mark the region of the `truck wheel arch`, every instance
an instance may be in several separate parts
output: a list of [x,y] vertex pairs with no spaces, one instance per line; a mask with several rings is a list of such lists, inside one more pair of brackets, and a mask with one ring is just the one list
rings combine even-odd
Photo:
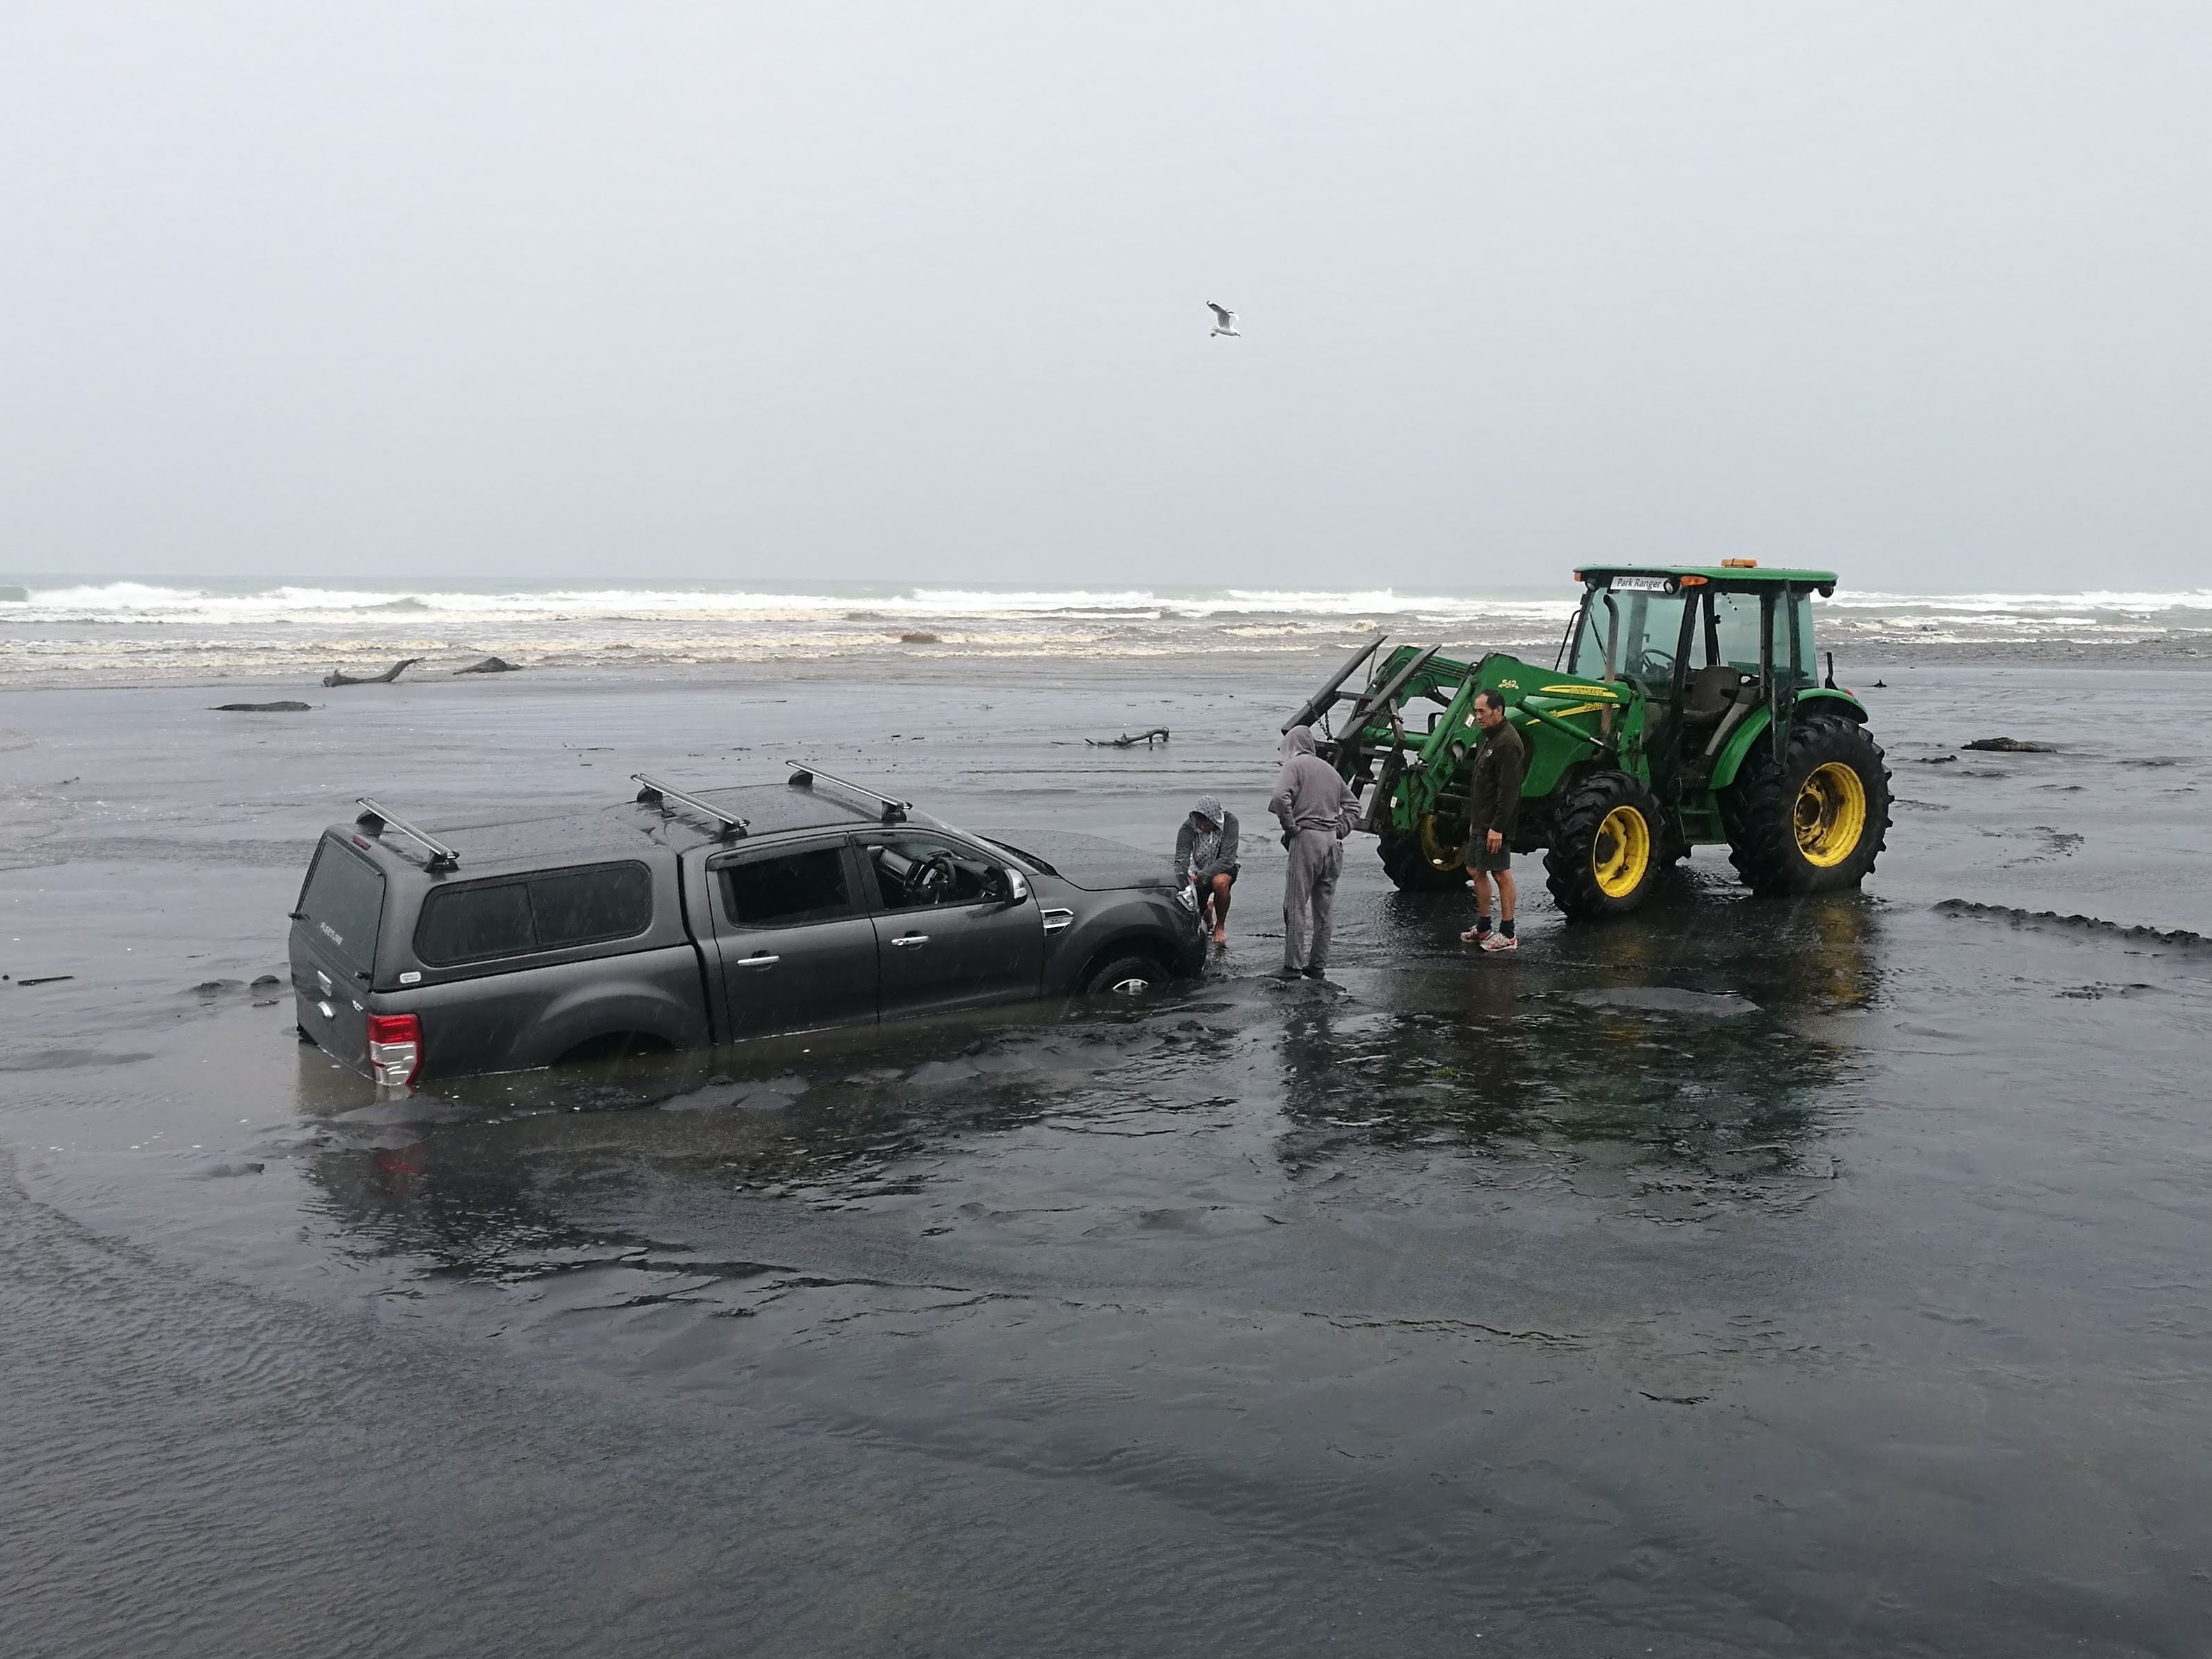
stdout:
[[518,1046],[528,1048],[515,1058],[522,1065],[556,1064],[580,1049],[620,1041],[635,1045],[645,1042],[667,1050],[687,1047],[706,1039],[694,1012],[665,993],[634,985],[617,988],[581,988],[549,1005],[532,1024]]
[[635,1054],[670,1052],[675,1046],[665,1038],[654,1034],[629,1030],[605,1032],[574,1044],[549,1062],[555,1066]]

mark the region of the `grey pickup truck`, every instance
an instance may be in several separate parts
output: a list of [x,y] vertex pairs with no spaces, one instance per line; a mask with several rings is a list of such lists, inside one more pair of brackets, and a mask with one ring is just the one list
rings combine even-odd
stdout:
[[640,775],[635,800],[581,815],[490,817],[420,830],[364,799],[356,821],[331,826],[318,843],[292,921],[289,953],[301,1036],[383,1085],[409,1086],[427,1077],[522,1069],[609,1053],[684,1048],[1045,997],[1137,991],[1199,970],[1206,946],[1196,917],[1177,898],[1167,865],[1099,842],[1054,860],[965,833],[887,797],[802,767],[785,783],[685,793]]

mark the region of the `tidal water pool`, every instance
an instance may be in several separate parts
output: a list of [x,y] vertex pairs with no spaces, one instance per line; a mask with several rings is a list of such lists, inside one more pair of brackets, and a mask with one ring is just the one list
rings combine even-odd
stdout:
[[[865,677],[456,681],[317,691],[306,714],[217,715],[206,689],[16,691],[0,709],[0,1582],[12,1650],[34,1654],[1206,1652],[2196,1654],[2212,1604],[2212,1413],[2204,1386],[2212,1212],[2212,945],[2205,808],[2212,676],[2174,666],[1888,665],[1870,700],[1897,778],[1891,849],[1863,896],[1754,902],[1709,848],[1647,913],[1611,926],[1563,926],[1523,868],[1523,950],[1499,961],[1461,948],[1466,899],[1393,892],[1366,842],[1351,848],[1332,986],[1273,982],[1281,856],[1261,830],[1275,728],[1310,677],[1190,664]],[[1221,793],[1248,830],[1230,950],[1200,981],[1144,1006],[1032,1010],[453,1084],[394,1101],[296,1042],[282,987],[284,920],[315,833],[364,793],[428,822],[499,795],[553,805],[622,799],[633,770],[702,784],[764,780],[803,754],[987,834],[1066,828],[1166,852],[1191,797]],[[1998,732],[2043,738],[2057,753],[1985,755],[1960,745]],[[1160,724],[1166,747],[1102,750],[1082,741]]]

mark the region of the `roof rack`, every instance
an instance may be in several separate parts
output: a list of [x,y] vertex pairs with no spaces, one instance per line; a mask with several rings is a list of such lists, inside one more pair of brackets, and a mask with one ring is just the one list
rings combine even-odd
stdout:
[[850,794],[879,805],[881,822],[888,825],[904,822],[914,803],[896,799],[831,775],[808,763],[786,762],[793,769],[787,781],[790,787],[811,789],[818,781],[834,785]]
[[356,822],[371,835],[380,836],[387,828],[398,832],[424,848],[429,854],[425,868],[433,872],[459,867],[460,859],[456,852],[417,828],[386,811],[371,799],[358,797],[356,804],[361,810]]
[[749,822],[645,775],[634,774],[631,780],[641,786],[635,801],[659,808],[664,816],[673,816],[665,802],[673,801],[689,808],[716,823],[718,839],[742,838],[749,831]]

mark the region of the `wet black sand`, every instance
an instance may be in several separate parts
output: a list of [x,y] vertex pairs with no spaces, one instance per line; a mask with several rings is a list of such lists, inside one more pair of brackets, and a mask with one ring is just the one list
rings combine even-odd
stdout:
[[[12,1650],[30,1653],[1203,1652],[2198,1653],[2212,1597],[2205,1350],[2212,949],[1936,910],[1947,897],[2212,933],[2202,672],[1989,665],[1887,670],[1874,701],[1901,797],[1890,854],[1863,899],[1752,903],[1710,850],[1655,912],[1613,927],[1562,929],[1525,871],[1528,949],[1504,962],[1462,953],[1463,902],[1397,896],[1354,845],[1335,991],[1270,984],[1279,855],[1256,833],[1221,972],[1144,1012],[932,1024],[597,1073],[484,1080],[395,1105],[298,1045],[267,990],[307,841],[361,791],[435,817],[497,788],[526,799],[617,799],[632,769],[708,781],[766,776],[787,753],[898,779],[928,805],[986,832],[1054,823],[1164,848],[1188,797],[1217,787],[1256,830],[1273,726],[1307,677],[1224,678],[1200,665],[956,680],[489,681],[304,692],[308,714],[214,714],[205,690],[14,694],[0,708],[0,1582]],[[2058,756],[1973,756],[1958,744],[2001,732],[2060,744]],[[1103,754],[1079,740],[1164,723],[1168,750]]]

